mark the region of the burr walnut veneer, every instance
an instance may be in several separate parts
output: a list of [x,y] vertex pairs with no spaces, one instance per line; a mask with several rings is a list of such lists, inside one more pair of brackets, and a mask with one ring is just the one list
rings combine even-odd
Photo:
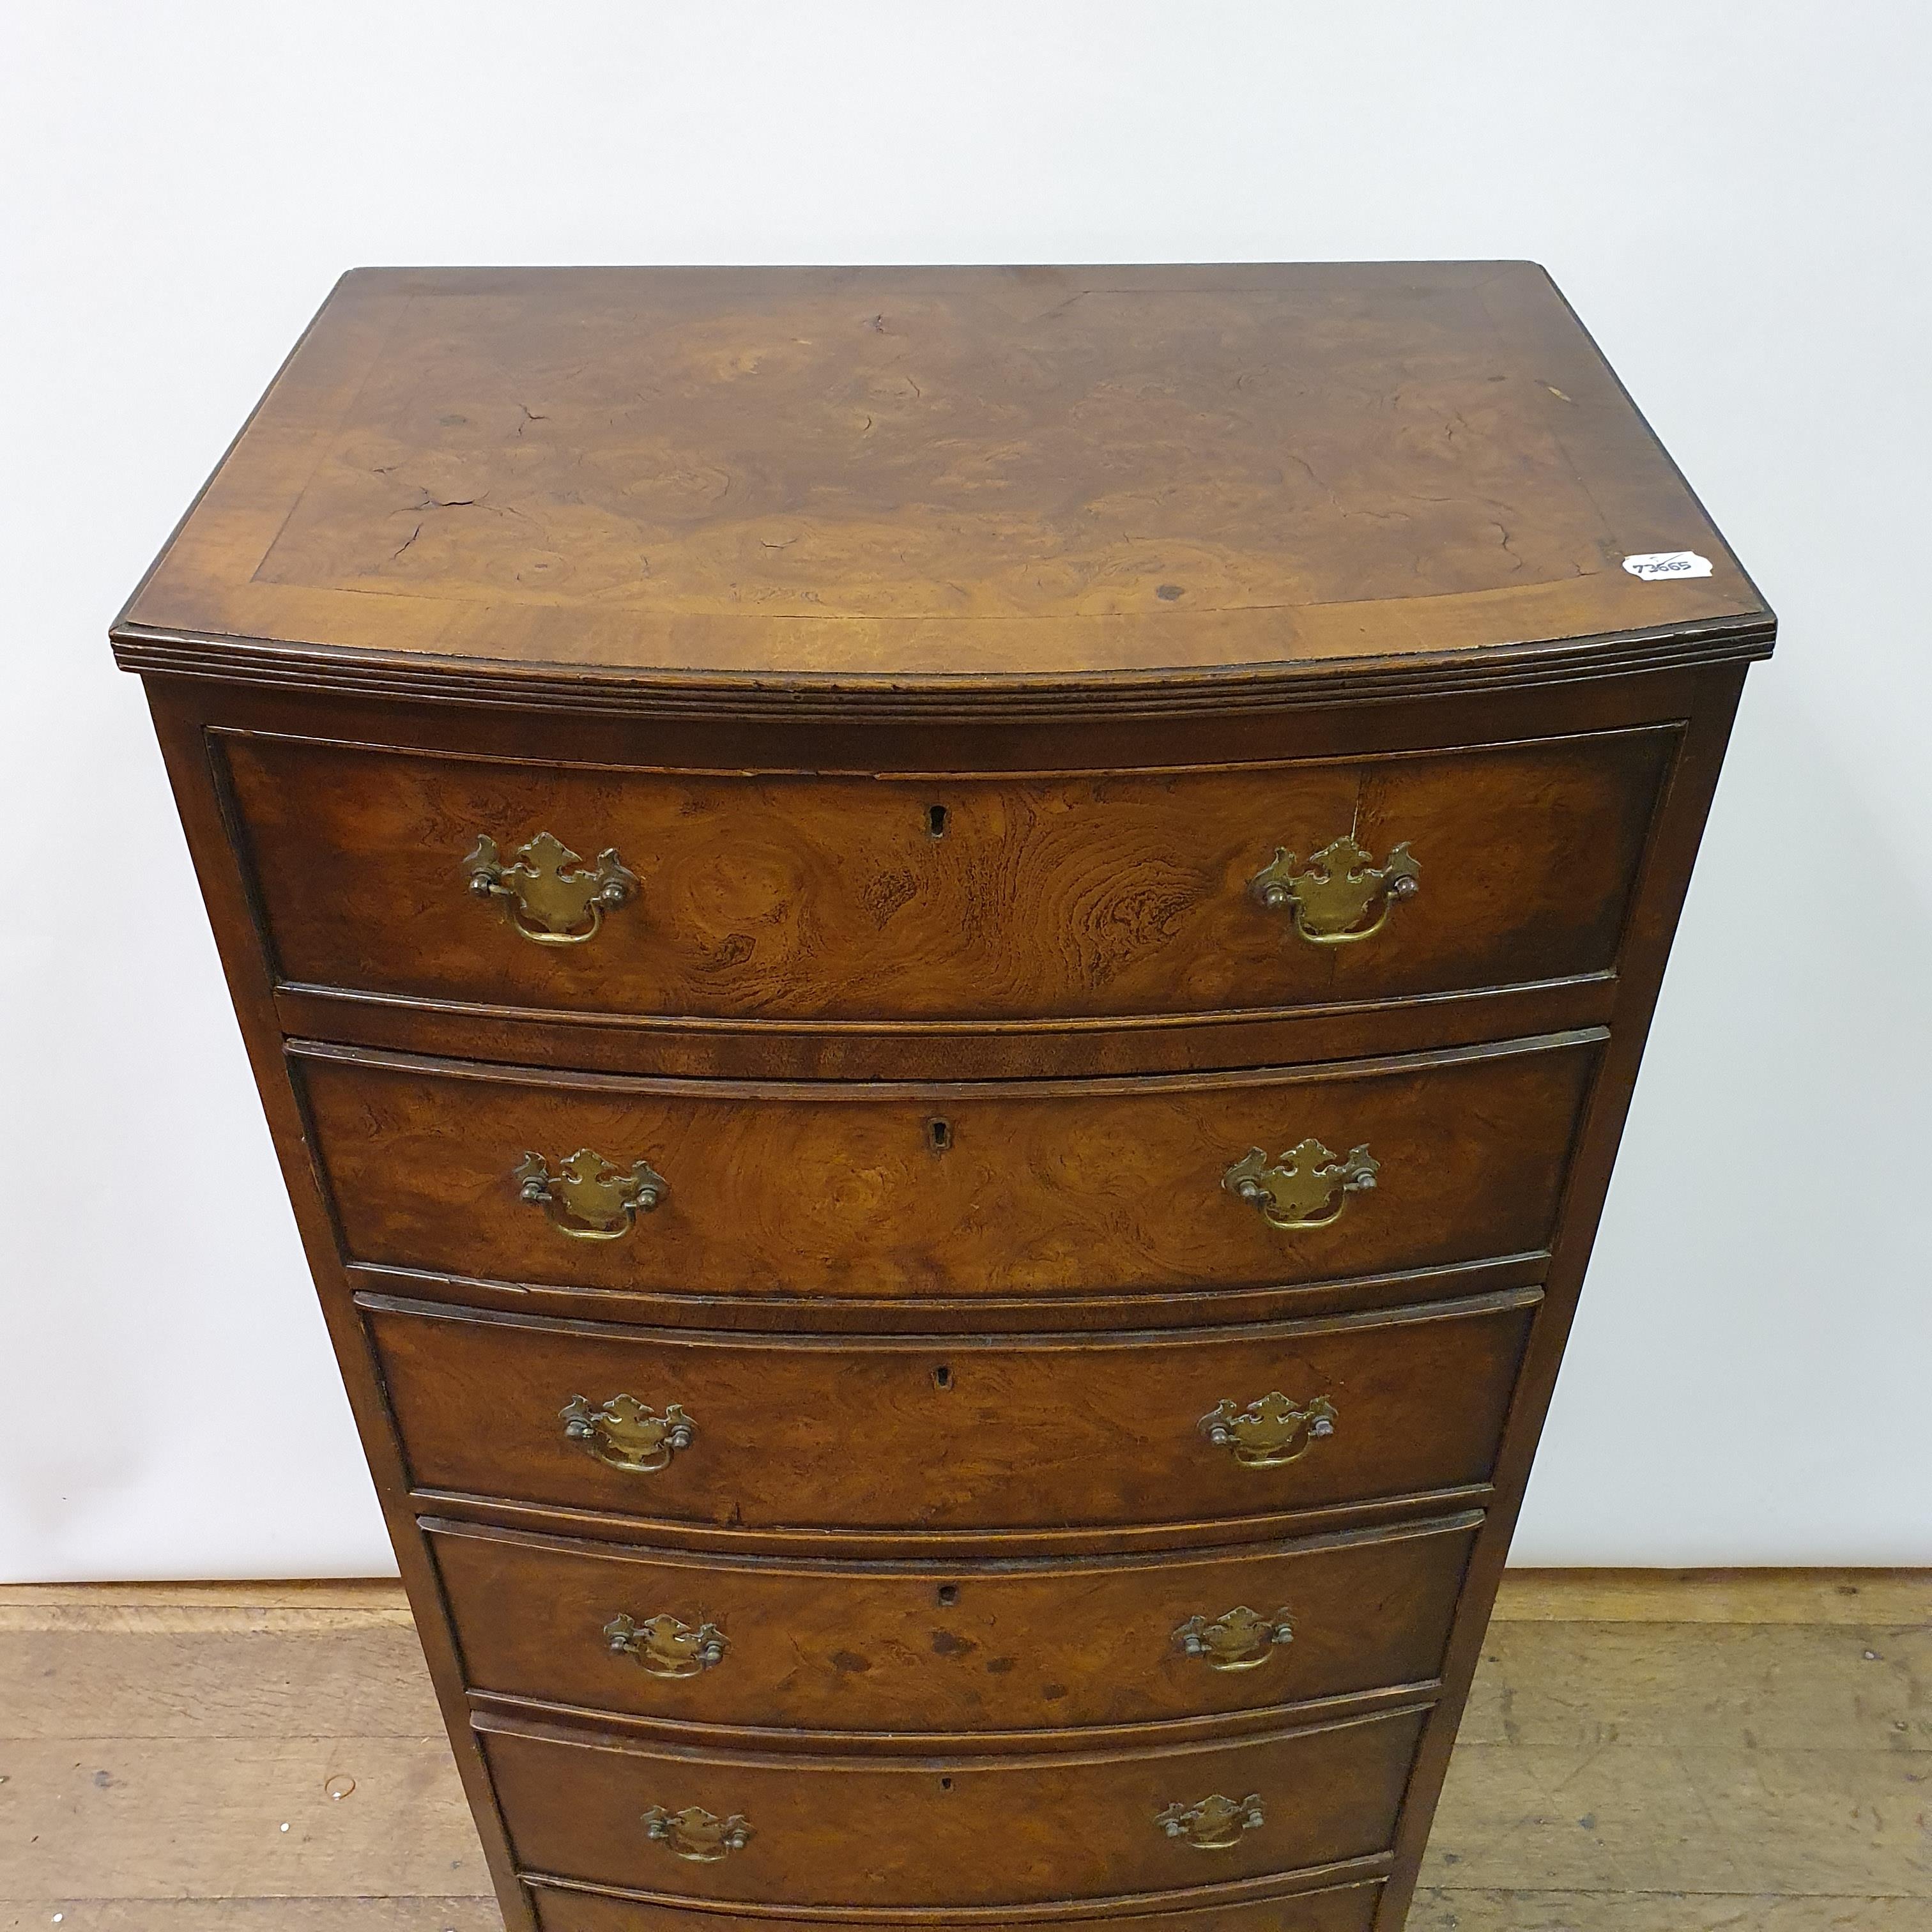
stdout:
[[1396,1932],[1576,1303],[1637,1062],[1747,662],[1769,652],[1774,620],[1541,271],[1494,263],[1105,269],[367,271],[344,278],[112,631],[121,662],[141,673],[332,1333],[504,1908],[514,1932],[1109,1924],[1157,1932]]

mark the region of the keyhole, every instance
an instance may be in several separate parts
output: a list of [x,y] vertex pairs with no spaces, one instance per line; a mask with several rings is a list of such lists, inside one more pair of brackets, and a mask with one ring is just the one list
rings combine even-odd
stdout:
[[928,1124],[929,1140],[932,1151],[942,1153],[948,1150],[952,1143],[952,1130],[948,1122],[942,1119],[934,1119]]
[[943,1391],[951,1389],[953,1384],[952,1372],[949,1366],[943,1364],[935,1367],[933,1372],[933,1380],[936,1388]]
[[943,805],[934,804],[928,807],[926,813],[926,825],[929,835],[935,839],[943,837],[947,830],[948,809]]
[[950,1607],[957,1604],[959,1592],[958,1586],[949,1585],[938,1586],[937,1594],[938,1604],[943,1607]]
[[953,1788],[953,1780],[950,1777],[943,1776],[939,1779],[940,1788],[944,1791],[950,1792]]

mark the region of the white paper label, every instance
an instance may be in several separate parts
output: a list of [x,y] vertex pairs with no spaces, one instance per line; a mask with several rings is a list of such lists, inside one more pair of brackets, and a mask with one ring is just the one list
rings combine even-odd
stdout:
[[1624,570],[1642,580],[1649,580],[1675,578],[1708,578],[1713,574],[1711,560],[1691,550],[1628,555],[1622,560]]

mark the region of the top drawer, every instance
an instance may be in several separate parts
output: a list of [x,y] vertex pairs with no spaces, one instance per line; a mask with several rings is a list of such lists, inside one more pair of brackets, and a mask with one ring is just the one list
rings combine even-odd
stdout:
[[526,763],[250,735],[220,739],[278,969],[286,983],[532,1011],[799,1022],[1060,1020],[1290,1010],[1602,975],[1614,968],[1634,877],[1678,734],[1658,727],[1460,751],[1156,772],[917,778],[678,772]]

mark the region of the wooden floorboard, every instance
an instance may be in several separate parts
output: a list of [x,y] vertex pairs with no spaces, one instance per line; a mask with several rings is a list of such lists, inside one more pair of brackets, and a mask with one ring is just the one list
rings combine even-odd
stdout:
[[1408,1917],[1408,1932],[1926,1932],[1932,1920],[1919,1903],[1884,1896],[1808,1899],[1760,1893],[1748,1894],[1442,1891],[1426,1889],[1419,1893]]
[[1495,1622],[1762,1623],[1923,1624],[1932,1616],[1932,1573],[1923,1570],[1852,1570],[1767,1569],[1760,1570],[1624,1571],[1582,1570],[1506,1572],[1492,1615]]
[[[1411,1932],[1932,1932],[1932,1575],[1910,1572],[1512,1574],[1498,1606],[1411,1921]],[[62,1932],[494,1932],[500,1926],[399,1588],[389,1582],[0,1587],[0,1932],[59,1924]]]
[[304,1899],[212,1899],[40,1900],[0,1906],[0,1932],[43,1932],[56,1925],[60,1932],[502,1932],[502,1921],[492,1898],[471,1897],[436,1900],[327,1897]]

